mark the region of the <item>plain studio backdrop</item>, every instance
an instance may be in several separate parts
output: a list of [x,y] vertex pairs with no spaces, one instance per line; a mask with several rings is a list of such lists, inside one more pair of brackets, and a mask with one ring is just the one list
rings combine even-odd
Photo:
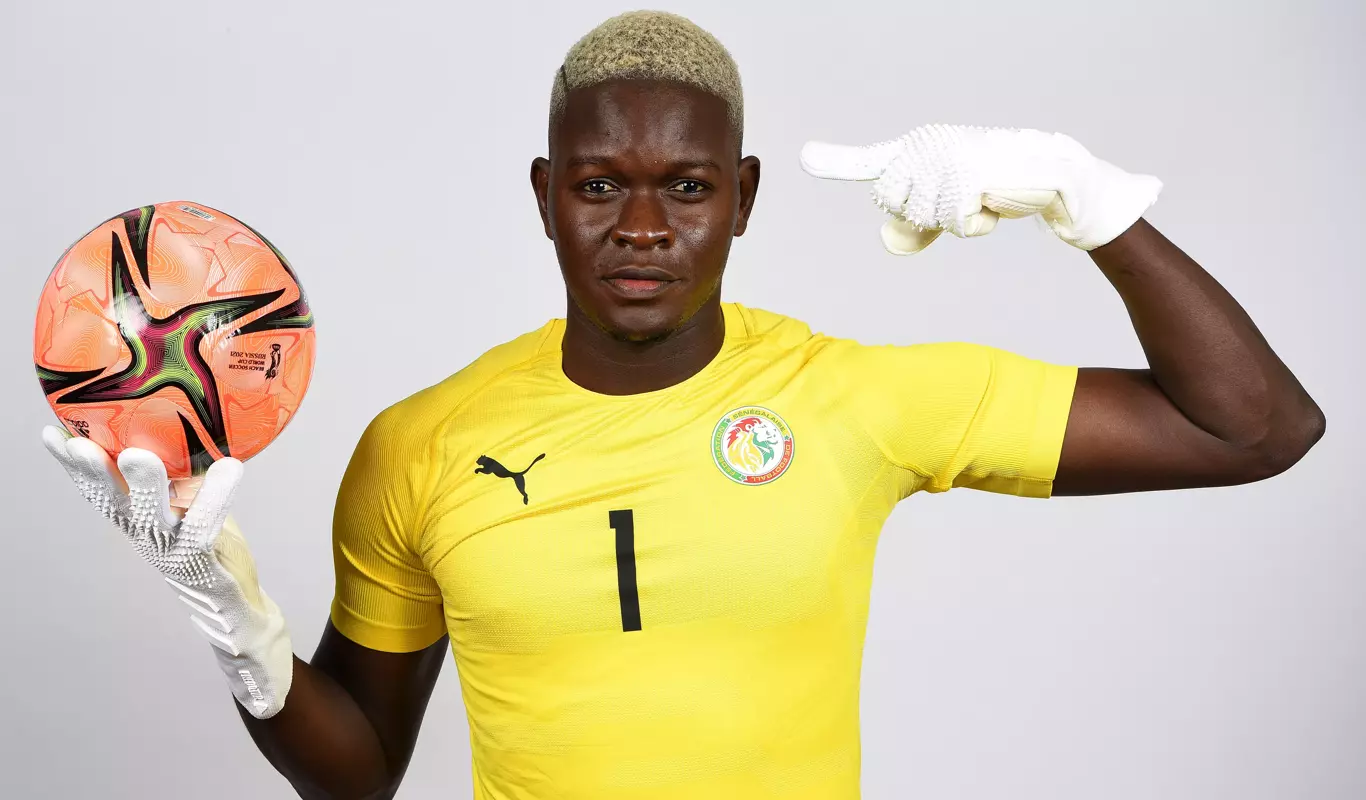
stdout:
[[[1366,795],[1366,549],[1359,455],[1363,446],[1362,259],[1366,10],[1360,2],[1227,2],[734,2],[672,4],[719,37],[739,62],[746,89],[746,151],[763,159],[763,179],[749,232],[733,248],[724,297],[807,320],[814,329],[871,343],[968,340],[1069,364],[1132,367],[1145,364],[1122,304],[1089,260],[1025,219],[972,242],[946,237],[915,258],[884,254],[866,187],[817,181],[798,169],[804,140],[870,143],[931,121],[1062,130],[1117,166],[1162,177],[1166,190],[1148,218],[1229,287],[1328,414],[1328,436],[1288,474],[1248,487],[1091,499],[1025,500],[964,490],[903,502],[882,533],[863,671],[863,796],[971,800],[1358,800]],[[28,2],[5,0],[0,231],[5,289],[0,293],[5,557],[1,561],[0,795],[9,798],[285,798],[293,793],[249,742],[214,659],[170,591],[78,494],[40,444],[39,429],[54,420],[33,373],[30,335],[40,287],[64,248],[104,218],[144,203],[189,199],[233,213],[270,237],[294,263],[316,311],[319,349],[311,394],[281,440],[248,464],[236,509],[266,586],[288,616],[297,653],[312,655],[332,597],[330,522],[338,479],[363,428],[378,411],[565,310],[563,288],[528,185],[529,161],[543,153],[551,74],[577,37],[624,7],[616,3]],[[470,797],[468,735],[453,664],[446,663],[400,798]]]

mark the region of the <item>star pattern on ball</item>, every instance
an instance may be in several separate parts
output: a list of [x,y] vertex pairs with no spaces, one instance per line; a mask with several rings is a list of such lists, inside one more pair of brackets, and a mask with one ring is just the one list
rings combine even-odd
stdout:
[[[116,231],[112,233],[110,271],[112,308],[120,334],[132,357],[130,363],[118,372],[75,389],[56,400],[61,405],[139,399],[171,386],[187,398],[201,425],[223,457],[230,455],[220,394],[213,373],[199,347],[207,335],[223,328],[234,329],[236,321],[272,304],[283,295],[285,290],[220,299],[185,306],[165,318],[152,317],[146,310]],[[198,443],[189,439],[191,426],[182,418],[192,454]]]

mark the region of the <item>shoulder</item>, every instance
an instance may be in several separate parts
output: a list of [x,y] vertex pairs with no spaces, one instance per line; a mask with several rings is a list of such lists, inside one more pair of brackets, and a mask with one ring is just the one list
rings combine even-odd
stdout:
[[817,338],[806,323],[791,317],[758,308],[752,308],[736,303],[728,303],[733,313],[727,317],[739,321],[740,331],[727,331],[728,338],[740,339],[748,344],[786,349],[809,345]]
[[733,336],[751,356],[769,364],[783,362],[794,365],[807,378],[823,381],[831,377],[831,372],[842,373],[842,378],[851,378],[850,372],[875,371],[907,349],[888,345],[865,345],[855,340],[812,330],[808,323],[792,317],[766,310],[731,304],[734,313],[728,318],[739,321],[741,330],[733,334],[728,331],[728,338]]
[[732,304],[745,329],[737,335],[751,345],[775,350],[800,351],[808,368],[866,371],[876,374],[895,369],[900,374],[932,375],[969,373],[978,375],[988,370],[995,359],[1015,357],[1010,353],[991,346],[966,342],[937,342],[898,344],[867,344],[851,338],[814,331],[808,324],[798,319],[769,311]]
[[552,320],[541,327],[490,349],[462,369],[436,384],[423,389],[385,408],[370,424],[365,437],[379,437],[394,444],[431,442],[446,428],[450,420],[492,389],[530,369],[534,369],[546,354],[546,343],[556,327],[556,321]]

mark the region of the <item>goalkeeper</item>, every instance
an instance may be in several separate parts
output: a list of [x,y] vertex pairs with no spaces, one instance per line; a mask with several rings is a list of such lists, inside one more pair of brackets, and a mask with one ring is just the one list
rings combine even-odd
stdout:
[[1073,253],[1084,252],[1122,297],[1149,362],[1146,370],[1078,369],[966,343],[876,347],[815,333],[797,320],[721,301],[720,287],[732,239],[745,233],[760,181],[759,160],[742,154],[743,107],[737,66],[713,37],[676,15],[637,11],[607,21],[575,44],[554,76],[547,157],[532,161],[531,186],[566,285],[566,316],[494,349],[450,378],[383,411],[362,437],[339,491],[333,530],[337,583],[330,621],[311,660],[297,658],[280,610],[261,587],[243,539],[227,515],[244,470],[229,458],[214,464],[182,518],[163,466],[152,454],[129,449],[114,463],[93,443],[50,428],[44,441],[86,496],[157,570],[209,642],[258,747],[303,797],[391,797],[402,780],[441,663],[454,655],[469,722],[476,799],[531,798],[773,798],[823,800],[859,797],[859,675],[877,531],[900,499],[960,487],[1031,497],[1129,492],[1252,483],[1291,468],[1323,434],[1325,417],[1230,294],[1142,218],[1161,185],[1100,160],[1071,138],[1047,132],[931,125],[868,148],[808,144],[801,165],[820,178],[871,181],[888,250],[915,254],[945,231],[964,239],[988,234],[1001,220],[1037,215]]

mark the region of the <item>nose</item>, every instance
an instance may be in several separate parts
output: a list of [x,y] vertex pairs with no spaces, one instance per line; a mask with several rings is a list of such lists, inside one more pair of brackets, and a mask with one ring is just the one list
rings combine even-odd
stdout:
[[620,245],[637,249],[652,249],[658,247],[668,247],[673,244],[675,233],[667,218],[662,202],[651,192],[632,192],[622,207],[622,212],[612,231],[612,240]]

